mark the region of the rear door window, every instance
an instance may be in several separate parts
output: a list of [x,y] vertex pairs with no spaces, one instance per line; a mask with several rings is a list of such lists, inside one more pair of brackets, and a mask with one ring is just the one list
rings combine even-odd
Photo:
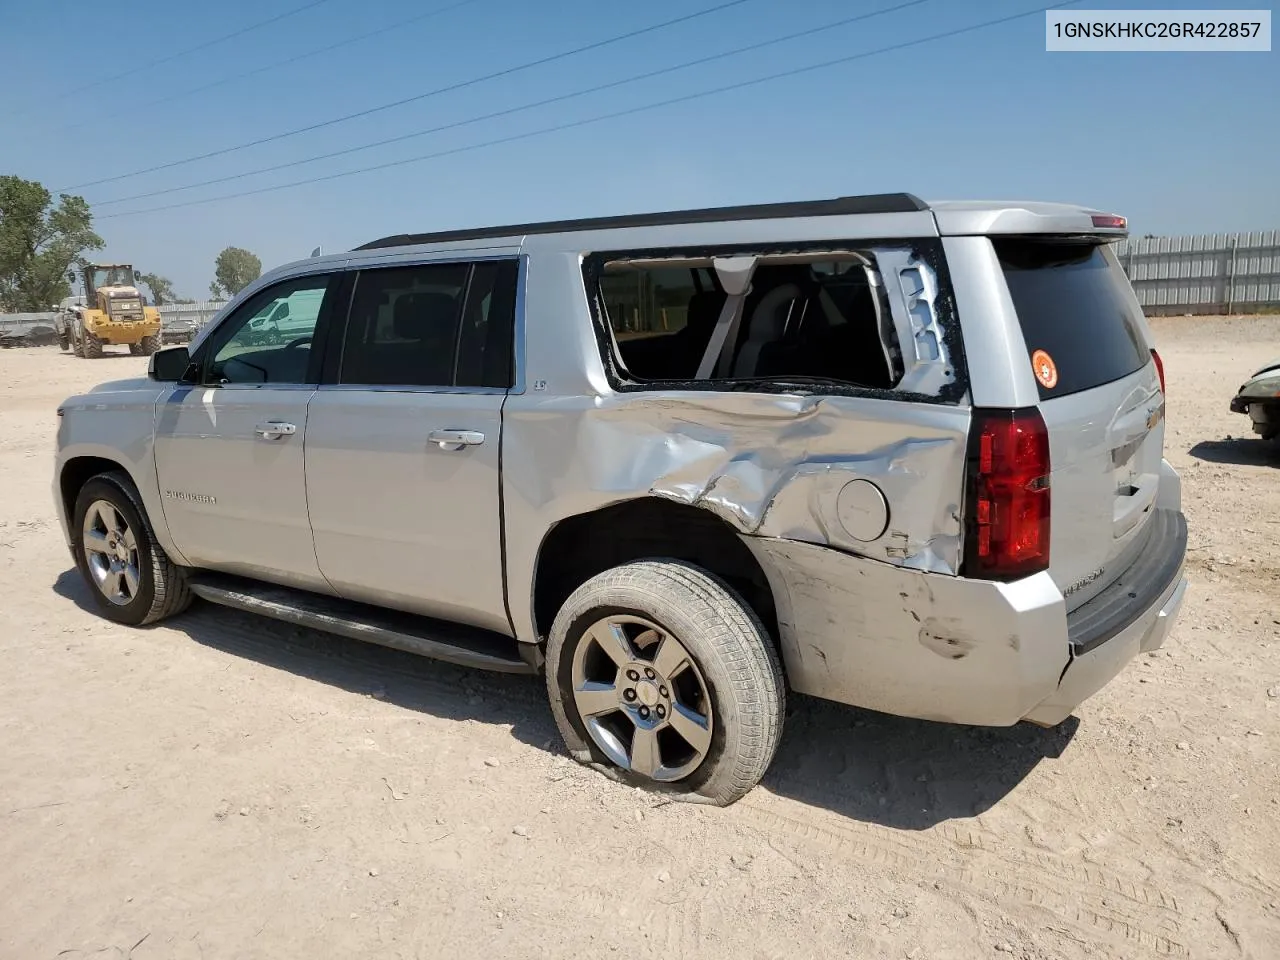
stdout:
[[1088,243],[1014,238],[992,240],[1016,311],[1030,357],[1043,350],[1056,368],[1056,383],[1049,387],[1037,376],[1037,384],[1042,401],[1087,390],[1127,377],[1150,362],[1150,353],[1127,279],[1119,266],[1106,256],[1102,246]]
[[512,384],[512,352],[518,265],[514,259],[473,263],[440,263],[362,270],[357,277],[336,378],[338,383],[351,385],[434,388],[468,387],[506,389]]
[[446,387],[452,384],[459,323],[469,272],[467,264],[443,264],[369,270],[359,273],[352,301],[339,371],[340,384],[398,386]]

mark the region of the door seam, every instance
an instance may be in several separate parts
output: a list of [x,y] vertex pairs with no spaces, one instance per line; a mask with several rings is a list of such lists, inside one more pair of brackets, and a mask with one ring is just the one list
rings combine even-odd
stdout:
[[505,439],[505,406],[510,397],[510,388],[504,394],[498,412],[499,426],[497,475],[500,560],[500,582],[504,611],[511,636],[517,643],[521,642],[515,627],[511,611],[508,570],[507,527],[505,512],[505,474],[504,465]]
[[328,578],[321,565],[316,547],[314,524],[312,520],[309,493],[309,475],[307,453],[307,441],[311,415],[310,406],[319,393],[318,387],[311,392],[306,402],[305,417],[303,426],[302,449],[304,480],[303,485],[304,501],[313,554],[316,563],[316,567],[321,579],[329,588],[335,597],[343,596]]

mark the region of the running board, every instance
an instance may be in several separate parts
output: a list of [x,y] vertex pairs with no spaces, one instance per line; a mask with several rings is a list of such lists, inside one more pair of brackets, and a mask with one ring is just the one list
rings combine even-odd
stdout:
[[466,667],[515,674],[534,674],[536,668],[516,655],[520,644],[511,638],[488,631],[249,579],[202,572],[191,579],[190,589],[196,596],[213,603],[296,625],[388,647]]

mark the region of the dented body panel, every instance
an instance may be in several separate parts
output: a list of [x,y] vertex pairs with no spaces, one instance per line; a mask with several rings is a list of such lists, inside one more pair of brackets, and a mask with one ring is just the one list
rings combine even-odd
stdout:
[[[959,564],[961,530],[959,492],[962,487],[968,414],[964,408],[893,403],[865,398],[711,393],[671,393],[549,400],[509,399],[504,416],[504,499],[507,522],[508,571],[511,582],[531,584],[543,533],[565,518],[636,498],[659,497],[707,510],[743,534],[834,546],[884,563],[925,571],[954,574]],[[854,481],[869,481],[881,492],[887,507],[880,533],[868,541],[857,539],[859,517],[842,517],[841,492]],[[523,624],[533,637],[531,620]]]
[[982,725],[1010,725],[1020,720],[1054,692],[1069,658],[1062,596],[1045,573],[1014,583],[994,583],[905,570],[813,545],[778,539],[749,538],[745,540],[769,575],[778,607],[783,657],[793,690],[884,712],[927,719]]

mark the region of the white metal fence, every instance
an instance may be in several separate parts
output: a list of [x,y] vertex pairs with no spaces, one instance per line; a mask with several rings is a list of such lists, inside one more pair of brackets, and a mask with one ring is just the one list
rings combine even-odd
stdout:
[[1280,310],[1280,231],[1129,239],[1116,246],[1117,253],[1148,315],[1187,314],[1222,314]]

